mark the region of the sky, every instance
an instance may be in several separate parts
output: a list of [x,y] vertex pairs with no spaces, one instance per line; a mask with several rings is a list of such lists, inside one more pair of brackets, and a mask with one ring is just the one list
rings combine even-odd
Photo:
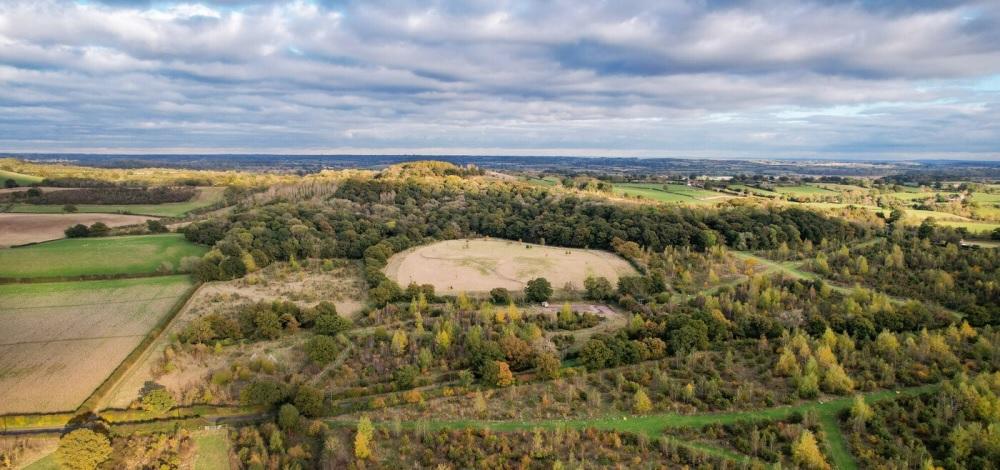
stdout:
[[835,1],[618,0],[612,1],[252,1],[0,0],[0,152],[161,153],[423,154],[546,155],[730,158],[934,159],[1000,160],[1000,1],[907,0]]

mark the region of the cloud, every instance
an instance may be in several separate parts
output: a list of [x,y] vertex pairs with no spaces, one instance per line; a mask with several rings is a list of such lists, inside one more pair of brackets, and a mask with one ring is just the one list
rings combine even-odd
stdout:
[[1000,157],[1000,89],[993,85],[1000,74],[1000,7],[994,2],[847,1],[818,3],[791,1],[660,1],[582,2],[207,1],[164,2],[13,0],[0,5],[0,150],[27,151],[122,149],[157,151],[189,148],[255,152],[432,149],[442,152],[607,154],[614,155],[741,157]]

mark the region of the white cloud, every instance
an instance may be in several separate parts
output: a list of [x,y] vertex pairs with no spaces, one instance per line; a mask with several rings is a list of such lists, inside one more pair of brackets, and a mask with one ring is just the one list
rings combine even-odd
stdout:
[[989,86],[1000,73],[1000,7],[988,1],[921,9],[903,2],[869,11],[856,3],[748,2],[725,8],[708,8],[702,1],[544,2],[359,2],[327,7],[315,2],[196,2],[123,6],[114,4],[16,0],[0,3],[0,109],[0,150],[197,149],[261,152],[359,148],[374,152],[398,149],[481,150],[486,153],[549,152],[714,156],[836,155],[873,157],[954,154],[998,157],[998,88]]

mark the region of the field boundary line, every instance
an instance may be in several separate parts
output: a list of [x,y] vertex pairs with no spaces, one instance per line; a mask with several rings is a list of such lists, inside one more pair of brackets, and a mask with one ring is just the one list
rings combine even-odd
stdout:
[[134,335],[113,335],[105,336],[87,337],[71,338],[47,340],[25,341],[10,343],[0,343],[0,347],[5,346],[12,346],[34,344],[38,344],[62,342],[87,341],[90,340],[115,339],[140,337],[146,335],[140,334],[136,334]]
[[32,306],[28,307],[17,307],[1,310],[4,311],[15,311],[35,309],[60,308],[79,307],[109,305],[116,305],[132,303],[148,302],[158,300],[177,299],[176,295],[172,296],[152,297],[153,298],[130,300],[118,301],[113,301],[79,304],[55,305]]
[[57,276],[35,277],[22,278],[14,277],[0,277],[0,284],[23,284],[46,283],[89,281],[111,280],[126,279],[133,279],[172,276],[185,273],[178,273],[174,272],[168,273],[149,272],[145,273],[131,273],[101,274],[88,274],[77,276]]
[[188,302],[201,287],[203,283],[197,283],[180,296],[174,305],[154,327],[150,329],[146,336],[118,365],[112,372],[77,409],[76,412],[98,411],[98,405],[110,391],[114,389],[120,383],[135,364],[146,354],[149,349],[164,332]]

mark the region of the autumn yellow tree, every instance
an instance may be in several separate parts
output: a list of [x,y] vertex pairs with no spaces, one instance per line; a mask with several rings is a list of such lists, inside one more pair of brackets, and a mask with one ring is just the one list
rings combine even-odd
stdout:
[[646,413],[652,410],[652,405],[651,401],[645,392],[642,388],[638,388],[634,396],[633,401],[633,410],[637,413]]
[[372,441],[374,432],[374,428],[370,420],[367,416],[362,416],[358,421],[354,447],[355,456],[359,459],[368,459],[372,454]]
[[817,442],[813,433],[808,430],[804,430],[792,445],[792,453],[793,461],[804,468],[815,470],[828,470],[830,468],[819,448]]
[[401,330],[396,330],[393,334],[391,341],[392,351],[397,355],[402,355],[405,351],[408,344],[408,340],[407,336],[405,332]]

